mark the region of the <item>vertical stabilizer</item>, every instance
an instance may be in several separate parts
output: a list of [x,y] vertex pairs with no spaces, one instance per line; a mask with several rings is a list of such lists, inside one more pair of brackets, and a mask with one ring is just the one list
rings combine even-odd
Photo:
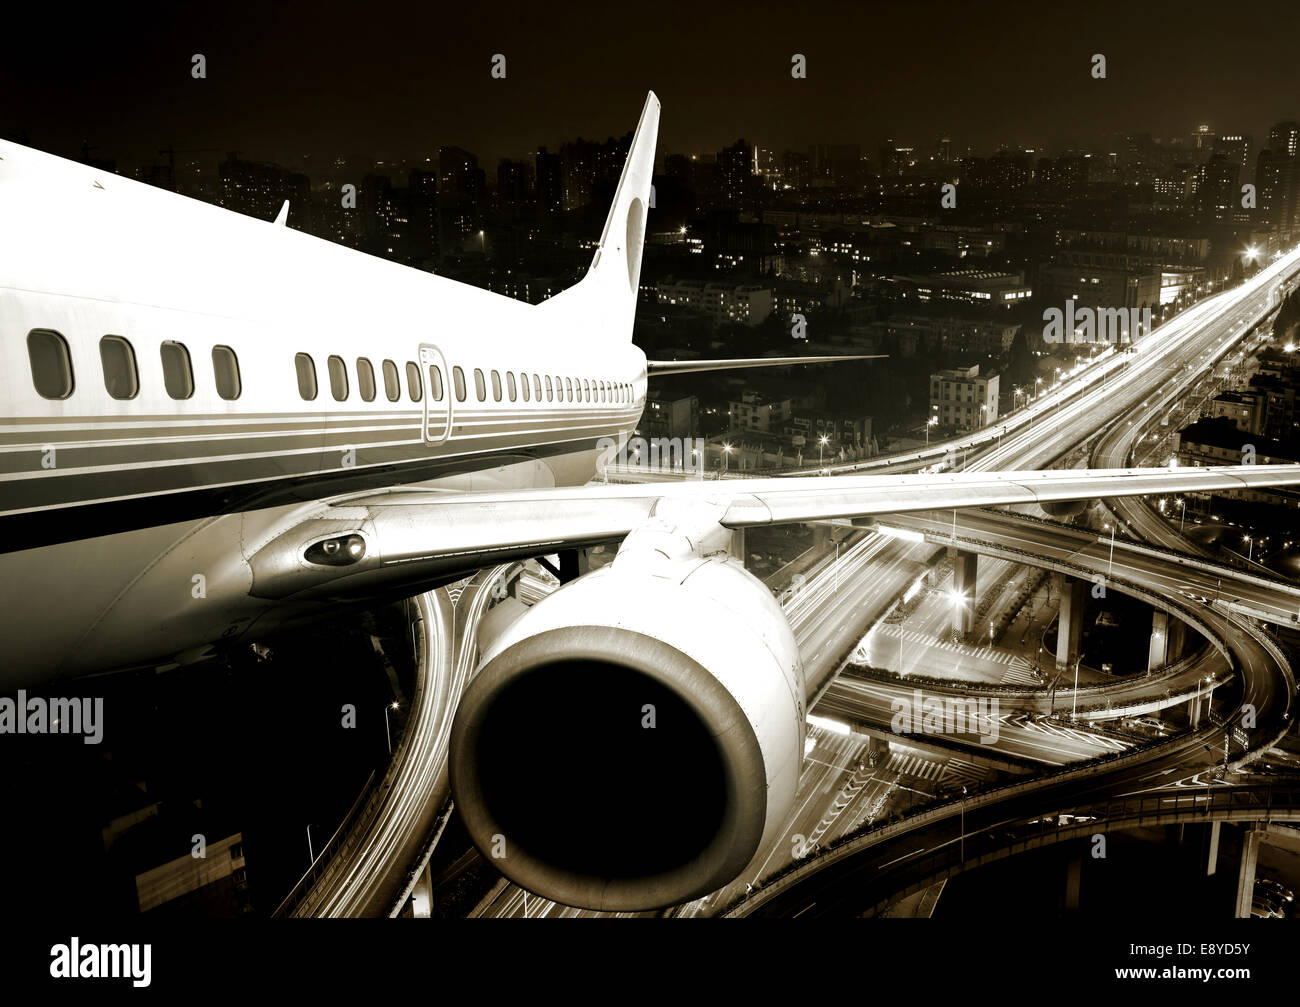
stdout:
[[599,244],[587,274],[580,283],[544,304],[603,315],[603,330],[616,332],[619,341],[630,342],[638,287],[646,223],[650,205],[660,107],[658,97],[651,91],[647,97]]

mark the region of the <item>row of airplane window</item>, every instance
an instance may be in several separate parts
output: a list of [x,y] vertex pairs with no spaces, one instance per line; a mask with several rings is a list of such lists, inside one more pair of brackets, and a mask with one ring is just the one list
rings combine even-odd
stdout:
[[[501,372],[492,368],[486,377],[483,369],[473,368],[474,395],[479,402],[487,401],[490,382],[492,402],[502,402],[504,397],[513,402],[545,401],[628,403],[633,400],[633,390],[630,384],[594,379],[533,374],[506,371],[503,380]],[[300,352],[294,357],[300,396],[307,401],[313,401],[318,395],[316,363],[308,353]],[[348,367],[342,357],[333,354],[326,359],[331,396],[337,401],[346,401],[350,394]],[[373,401],[377,394],[374,367],[367,357],[357,357],[355,364],[358,390],[363,401]],[[401,397],[400,372],[395,362],[386,358],[382,363],[384,390],[389,401],[396,402]],[[412,402],[420,402],[424,394],[424,383],[419,366],[413,360],[405,363],[408,396]],[[438,364],[428,364],[428,388],[431,401],[442,402],[447,394],[442,369]],[[452,387],[457,402],[466,402],[469,393],[464,369],[459,365],[451,367]]]
[[[75,380],[71,354],[66,338],[52,329],[35,329],[28,333],[27,342],[33,383],[39,395],[48,399],[68,399],[74,392]],[[105,388],[113,399],[133,400],[139,394],[140,386],[135,349],[123,336],[105,335],[100,339],[99,346]],[[172,399],[189,399],[195,391],[193,367],[188,349],[181,342],[165,341],[159,345],[166,391]],[[242,387],[237,355],[228,345],[213,346],[211,354],[216,388],[221,398],[231,400],[239,398]]]
[[[630,384],[582,378],[530,374],[522,372],[505,371],[504,392],[510,401],[551,401],[630,403],[634,397]],[[53,329],[33,329],[27,340],[33,382],[38,394],[48,399],[66,399],[73,394],[75,383],[71,354],[66,339]],[[104,383],[110,397],[122,400],[135,399],[140,389],[135,350],[127,338],[105,334],[99,344]],[[159,345],[165,388],[171,398],[181,400],[193,397],[195,388],[193,367],[188,349],[181,342],[165,341]],[[217,395],[226,400],[239,399],[242,388],[238,358],[230,346],[214,345],[211,356]],[[297,353],[295,360],[298,387],[302,400],[314,401],[318,393],[316,364],[308,353]],[[335,401],[346,401],[350,394],[348,367],[342,358],[332,354],[326,361],[331,393]],[[367,357],[356,358],[357,387],[362,401],[373,402],[377,395],[374,366]],[[392,360],[384,359],[381,366],[385,395],[393,403],[401,398],[400,371]],[[405,362],[408,394],[412,402],[420,402],[424,393],[422,375],[415,361]],[[446,394],[441,367],[431,363],[428,367],[430,400],[442,402]],[[452,367],[452,383],[457,402],[465,402],[469,394],[462,367]],[[488,379],[481,368],[473,368],[474,393],[479,403],[487,400]],[[490,378],[493,402],[503,401],[502,374],[492,368]]]

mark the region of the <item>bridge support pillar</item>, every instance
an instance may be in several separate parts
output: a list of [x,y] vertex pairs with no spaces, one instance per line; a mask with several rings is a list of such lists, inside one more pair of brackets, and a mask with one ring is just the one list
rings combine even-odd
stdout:
[[1067,865],[1066,878],[1066,886],[1064,902],[1064,909],[1068,912],[1076,912],[1079,907],[1079,901],[1083,861],[1081,855],[1076,853],[1070,859]]
[[432,885],[429,865],[427,863],[421,872],[409,899],[408,904],[411,916],[415,918],[430,918],[432,914]]
[[1243,826],[1242,844],[1236,898],[1235,918],[1250,918],[1260,838],[1261,834],[1254,822]]
[[1222,821],[1216,820],[1211,825],[1206,872],[1206,876],[1212,876],[1216,873]]
[[873,767],[888,759],[889,751],[889,743],[885,740],[870,735],[868,743],[868,764]]
[[1060,573],[1053,573],[1057,585],[1060,601],[1059,608],[1056,659],[1057,670],[1065,670],[1078,658],[1087,583]]
[[1152,619],[1152,628],[1150,637],[1148,671],[1155,671],[1165,666],[1169,651],[1168,647],[1170,635],[1170,619],[1169,614],[1161,610],[1153,610]]
[[1186,623],[1175,616],[1168,619],[1166,654],[1166,660],[1170,662],[1176,661],[1182,657],[1186,638]]
[[950,548],[949,553],[953,560],[953,582],[954,598],[952,602],[951,628],[953,632],[964,636],[972,631],[974,620],[974,613],[977,602],[977,584],[978,554],[961,550],[954,550]]

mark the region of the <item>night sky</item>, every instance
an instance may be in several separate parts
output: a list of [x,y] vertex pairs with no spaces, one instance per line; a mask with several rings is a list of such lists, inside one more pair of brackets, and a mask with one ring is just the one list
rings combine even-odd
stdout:
[[[37,3],[31,11],[6,10],[0,44],[0,134],[66,156],[87,143],[128,164],[156,159],[158,147],[208,148],[284,160],[309,151],[315,155],[422,156],[447,143],[475,151],[484,165],[580,135],[598,140],[630,131],[649,88],[664,102],[660,151],[713,152],[741,136],[761,146],[803,148],[814,142],[857,142],[870,157],[886,135],[927,147],[942,134],[983,154],[1003,144],[1033,147],[1104,144],[1110,135],[1135,130],[1186,137],[1200,121],[1221,132],[1248,131],[1258,151],[1272,122],[1300,116],[1300,6],[1293,1],[1250,3],[932,3],[750,3],[719,9],[705,3],[577,4],[535,3],[384,4],[327,2],[239,14],[233,4],[101,5],[92,10]],[[488,73],[493,53],[506,54],[508,77],[494,81]],[[808,56],[808,80],[789,77],[793,52]],[[1108,79],[1090,78],[1090,57],[1107,55]],[[208,57],[208,79],[189,76],[193,53]]]

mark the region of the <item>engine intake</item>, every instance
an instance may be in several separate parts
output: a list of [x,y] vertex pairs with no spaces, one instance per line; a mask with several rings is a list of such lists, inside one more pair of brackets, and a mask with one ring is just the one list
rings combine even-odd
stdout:
[[804,682],[793,635],[772,593],[731,558],[621,553],[609,567],[578,579],[532,607],[493,641],[458,710],[451,737],[451,783],[457,807],[477,848],[517,885],[563,904],[607,911],[637,911],[679,904],[731,882],[782,825],[795,793],[803,754]]

